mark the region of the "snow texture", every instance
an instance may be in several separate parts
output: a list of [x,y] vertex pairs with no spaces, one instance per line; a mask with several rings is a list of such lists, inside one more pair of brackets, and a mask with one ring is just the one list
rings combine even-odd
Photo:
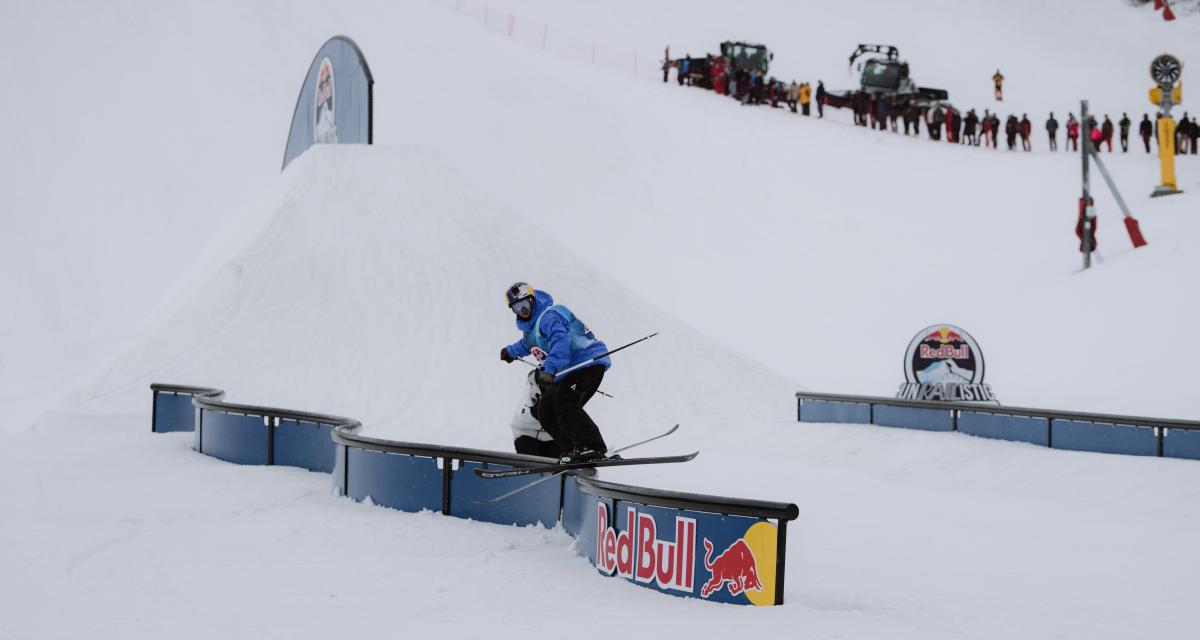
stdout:
[[[1020,444],[865,426],[797,424],[794,390],[890,395],[902,380],[901,359],[914,331],[935,321],[959,324],[980,340],[995,392],[1013,405],[1193,418],[1198,297],[1186,293],[1199,270],[1196,157],[1178,158],[1183,196],[1149,200],[1159,166],[1137,146],[1104,159],[1151,244],[1134,252],[1109,194],[1096,192],[1102,264],[1082,274],[1073,231],[1079,187],[1079,156],[1046,151],[1040,124],[1050,109],[1062,120],[1086,97],[1099,115],[1147,112],[1148,62],[1164,50],[1200,61],[1200,18],[1168,22],[1122,0],[790,3],[507,0],[488,11],[553,26],[547,49],[479,23],[474,2],[99,3],[19,1],[6,5],[0,35],[10,90],[0,108],[11,138],[0,150],[0,494],[0,638],[308,637],[483,632],[506,638],[569,628],[578,637],[610,637],[621,620],[637,620],[642,632],[722,636],[790,632],[813,638],[1188,638],[1197,591],[1200,465],[1189,461],[1053,451]],[[515,279],[548,289],[612,346],[659,330],[660,336],[619,354],[590,410],[616,447],[678,421],[684,428],[645,453],[704,452],[687,465],[605,471],[604,478],[654,487],[797,502],[802,516],[789,528],[786,606],[757,611],[672,598],[596,575],[563,532],[498,526],[373,508],[331,496],[328,475],[235,466],[194,454],[188,434],[149,435],[150,381],[221,386],[233,401],[354,416],[372,436],[494,449],[510,447],[509,419],[526,370],[495,355],[517,336],[500,294]],[[779,77],[852,87],[844,59],[860,41],[897,44],[919,84],[948,89],[956,105],[1031,114],[1035,153],[968,148],[852,128],[846,112],[808,119],[660,82],[652,65],[664,48],[697,55],[732,37],[771,45]],[[278,174],[289,119],[305,66],[322,42],[343,32],[360,44],[376,78],[376,147],[317,147]],[[581,59],[563,45],[569,37],[639,54],[639,73]],[[1007,77],[1003,104],[991,101],[990,76],[998,65]]]

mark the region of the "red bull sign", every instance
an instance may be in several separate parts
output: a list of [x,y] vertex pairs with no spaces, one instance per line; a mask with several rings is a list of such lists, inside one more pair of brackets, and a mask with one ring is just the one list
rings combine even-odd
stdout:
[[990,386],[984,383],[985,366],[982,353],[972,336],[955,325],[941,324],[922,329],[910,342],[904,358],[905,383],[901,386],[895,397],[903,399],[998,403]]
[[[694,515],[642,505],[625,504],[610,522],[609,506],[604,500],[597,500],[594,564],[603,575],[615,575],[645,586],[677,595],[737,604],[776,605],[775,585],[778,531],[770,522],[749,518],[698,513]],[[698,552],[702,544],[704,552],[701,558]]]

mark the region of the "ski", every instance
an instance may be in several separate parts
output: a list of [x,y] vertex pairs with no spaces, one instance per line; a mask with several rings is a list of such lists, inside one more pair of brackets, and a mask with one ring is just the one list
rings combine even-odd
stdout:
[[474,473],[479,477],[487,479],[505,478],[535,474],[548,473],[559,473],[578,469],[653,464],[678,463],[690,461],[698,455],[698,451],[683,455],[631,458],[607,458],[591,461],[548,465],[532,467],[492,470],[480,468],[474,469]]
[[[558,477],[567,472],[569,470],[561,470],[554,473],[544,476],[526,484],[520,486],[510,491],[487,500],[481,501],[473,501],[477,504],[488,504],[495,503],[524,491],[542,483]],[[614,454],[631,449],[667,436],[677,431],[680,425],[676,424],[668,430],[662,433],[642,441],[627,445],[614,451]]]

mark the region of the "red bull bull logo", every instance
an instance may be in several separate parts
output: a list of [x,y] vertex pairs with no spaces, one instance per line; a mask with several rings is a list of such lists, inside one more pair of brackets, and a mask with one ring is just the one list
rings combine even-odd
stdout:
[[609,525],[607,503],[597,502],[597,533],[596,566],[607,575],[616,575],[642,583],[654,583],[660,588],[693,593],[694,587],[696,520],[679,516],[675,517],[674,540],[659,540],[656,522],[650,514],[638,513],[634,507],[626,507],[626,529],[618,533]]
[[705,557],[705,566],[712,576],[701,588],[701,597],[706,598],[726,585],[730,594],[735,596],[747,591],[763,591],[763,586],[759,579],[756,558],[744,539],[740,538],[715,559],[710,560],[715,546],[706,537],[703,541],[706,550]]

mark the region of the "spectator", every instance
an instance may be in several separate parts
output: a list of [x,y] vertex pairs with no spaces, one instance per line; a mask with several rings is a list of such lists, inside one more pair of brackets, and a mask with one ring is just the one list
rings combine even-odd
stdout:
[[998,136],[1000,128],[1000,122],[998,114],[992,114],[991,119],[992,123],[991,132],[992,148],[998,148]]
[[994,146],[994,141],[992,137],[992,133],[993,125],[990,112],[985,109],[985,113],[982,122],[982,134],[984,145],[985,147]]
[[1144,113],[1144,117],[1139,126],[1139,133],[1143,140],[1147,154],[1151,153],[1150,138],[1153,133],[1154,128],[1148,117],[1148,114]]
[[1009,115],[1005,124],[1005,131],[1008,150],[1012,151],[1015,150],[1017,136],[1019,125],[1015,115]]
[[1196,155],[1196,143],[1200,142],[1200,122],[1196,122],[1196,118],[1192,118],[1192,126],[1188,126],[1188,142],[1192,143],[1192,155]]
[[953,116],[952,123],[954,134],[954,142],[961,144],[962,142],[962,136],[961,134],[963,126],[963,119],[961,113],[957,110],[953,110]]
[[1123,117],[1119,122],[1120,138],[1120,142],[1123,154],[1128,152],[1128,142],[1129,132],[1131,124],[1131,120],[1128,118],[1127,113],[1123,113]]
[[[811,90],[811,86],[806,82],[799,84],[798,94],[802,115],[806,116],[810,116]],[[795,110],[793,105],[793,111]]]
[[1183,117],[1180,121],[1176,131],[1176,154],[1187,154],[1189,148],[1190,134],[1193,124],[1189,119],[1186,111]]
[[1103,133],[1094,116],[1089,116],[1088,118],[1087,125],[1090,132],[1089,136],[1091,141],[1093,150],[1097,152],[1097,153],[1101,151],[1101,144],[1103,140]]
[[995,93],[995,99],[998,101],[1002,101],[1002,84],[1004,77],[998,68],[992,78],[994,83]]
[[946,138],[945,138],[948,143],[952,143],[956,142],[955,138],[956,134],[954,127],[954,115],[955,109],[949,105],[944,113],[944,121]]
[[1065,147],[1065,151],[1078,151],[1078,139],[1080,135],[1080,125],[1073,115],[1069,113],[1069,118],[1066,125],[1067,133],[1068,143]]
[[819,118],[823,118],[823,108],[826,101],[826,91],[824,87],[823,82],[819,80],[816,92],[816,96],[818,115]]
[[1022,118],[1019,124],[1019,134],[1021,138],[1022,146],[1023,150],[1027,152],[1031,151],[1031,121],[1028,119],[1027,114],[1023,114]]
[[970,109],[964,121],[964,136],[967,143],[973,146],[978,146],[978,138],[976,132],[979,120],[973,109]]
[[1112,139],[1114,131],[1114,126],[1107,114],[1105,114],[1102,126],[1102,138],[1108,148],[1108,152],[1112,153]]
[[682,86],[689,71],[690,63],[690,54],[686,57],[678,62],[677,79],[678,84]]
[[927,122],[927,129],[932,140],[940,140],[941,136],[941,129],[945,114],[939,105],[931,112],[929,112],[929,118]]
[[714,56],[710,69],[714,91],[722,95],[728,95],[727,76],[726,64],[723,56]]
[[1049,147],[1051,151],[1056,151],[1057,149],[1056,135],[1059,125],[1058,121],[1054,117],[1053,112],[1051,112],[1045,125],[1049,138]]

